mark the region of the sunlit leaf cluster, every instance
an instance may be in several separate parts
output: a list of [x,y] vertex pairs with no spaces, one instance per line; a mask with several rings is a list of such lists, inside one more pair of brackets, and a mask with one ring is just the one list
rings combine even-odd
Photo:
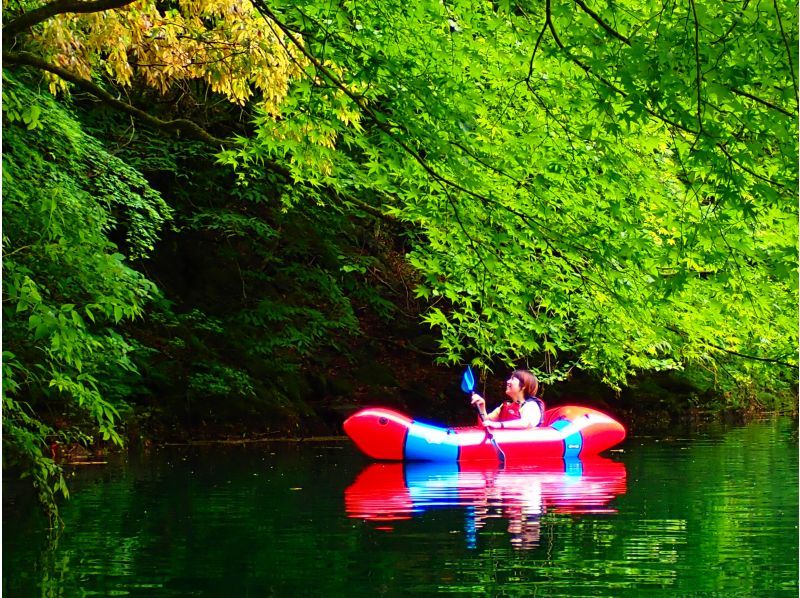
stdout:
[[[70,13],[58,15],[37,26],[28,47],[47,60],[85,79],[91,79],[94,74],[108,76],[113,82],[129,88],[135,83],[143,83],[163,93],[194,80],[203,80],[210,90],[225,96],[230,101],[243,105],[257,94],[256,98],[269,113],[277,114],[292,81],[302,74],[306,62],[298,48],[286,44],[285,36],[268,20],[259,15],[248,0],[187,0],[169,5],[140,0],[115,9],[84,14]],[[52,75],[50,82],[51,91],[68,89],[65,81]]]

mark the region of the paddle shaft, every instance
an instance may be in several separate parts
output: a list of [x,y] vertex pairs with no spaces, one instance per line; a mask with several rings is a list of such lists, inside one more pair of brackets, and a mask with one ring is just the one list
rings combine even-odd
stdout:
[[[475,394],[475,379],[471,368],[468,364],[465,371],[462,376],[461,389],[472,398]],[[497,453],[498,458],[502,466],[504,466],[506,458],[504,453],[500,448],[491,432],[489,428],[484,427],[484,429],[486,436],[494,447]],[[485,421],[486,415],[476,406],[476,408],[482,421]],[[484,410],[485,408],[485,400],[484,402]]]
[[[483,427],[487,437],[490,441],[496,450],[499,459],[501,463],[505,463],[505,455],[504,453],[497,443],[496,439],[494,437],[489,428]],[[480,408],[476,405],[477,410],[481,421],[486,421],[486,413],[481,412]],[[473,390],[470,394],[470,398],[471,397],[476,394]]]

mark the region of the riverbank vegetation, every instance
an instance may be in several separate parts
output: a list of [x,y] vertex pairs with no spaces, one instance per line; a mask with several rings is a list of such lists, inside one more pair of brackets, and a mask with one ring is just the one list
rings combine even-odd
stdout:
[[288,432],[301,435],[331,428],[351,406],[376,398],[428,410],[443,402],[464,363],[501,374],[511,364],[530,367],[556,394],[590,386],[601,396],[678,401],[672,408],[756,409],[795,404],[797,384],[797,196],[798,28],[794,3],[569,3],[344,1],[337,4],[237,0],[36,2],[8,0],[3,27],[3,466],[30,474],[45,504],[67,491],[57,463],[59,446],[154,434]]

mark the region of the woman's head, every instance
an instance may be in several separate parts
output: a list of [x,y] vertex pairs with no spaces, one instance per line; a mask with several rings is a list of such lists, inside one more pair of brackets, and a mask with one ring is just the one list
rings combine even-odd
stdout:
[[512,398],[520,392],[522,393],[522,398],[533,397],[537,395],[539,383],[536,377],[530,372],[526,370],[514,370],[511,374],[506,384],[506,394]]

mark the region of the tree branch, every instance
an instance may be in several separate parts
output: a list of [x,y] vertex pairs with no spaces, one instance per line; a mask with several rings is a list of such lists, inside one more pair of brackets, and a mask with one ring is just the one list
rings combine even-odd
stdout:
[[731,162],[747,173],[760,180],[774,186],[784,189],[788,189],[787,186],[757,173],[753,170],[747,167],[731,155],[724,143],[720,142],[716,144],[716,145],[728,159]]
[[[186,119],[162,120],[115,98],[103,89],[92,82],[81,78],[61,68],[46,62],[30,54],[5,52],[2,55],[3,62],[24,65],[50,72],[75,85],[113,107],[131,115],[154,127],[172,132],[183,132],[196,139],[212,144],[223,146],[232,146],[233,141],[215,137],[192,121]],[[377,218],[396,223],[398,219],[352,196],[342,196],[334,190],[325,188],[324,192],[329,198],[339,203],[348,202],[354,205],[359,209]],[[288,180],[293,180],[290,171],[275,163],[271,162],[266,166],[274,172],[284,177]]]
[[694,0],[688,0],[692,11],[694,24],[694,48],[696,75],[697,97],[697,118],[699,131],[698,136],[703,133],[702,112],[702,76],[699,51],[699,23]]
[[537,38],[529,63],[528,75],[525,80],[528,87],[530,90],[533,72],[535,57],[541,42],[545,33],[547,29],[547,23],[545,23]]
[[777,111],[792,118],[797,116],[788,111],[770,102],[732,86],[729,90],[736,95],[748,98],[769,108]]
[[93,13],[123,7],[136,0],[98,0],[87,2],[76,0],[57,0],[25,13],[7,23],[2,30],[4,36],[12,38],[17,34],[34,26],[58,14],[73,13]]
[[793,87],[796,103],[800,103],[798,96],[798,81],[794,69],[794,58],[795,54],[792,50],[787,40],[782,21],[779,9],[778,10],[777,0],[773,0],[773,4],[784,44],[787,52],[788,62],[789,67],[793,83]]
[[612,36],[618,39],[627,45],[631,47],[631,42],[629,38],[621,34],[605,22],[598,14],[594,12],[581,0],[575,0],[575,3],[587,14],[594,20],[608,33]]
[[24,52],[2,52],[2,58],[3,64],[14,64],[27,66],[51,73],[89,93],[109,105],[121,111],[131,115],[154,127],[178,134],[183,133],[191,137],[211,144],[225,146],[233,142],[213,136],[193,121],[185,119],[163,120],[153,116],[144,111],[118,99],[92,81],[80,77],[58,66],[51,64],[32,54]]
[[[727,349],[719,345],[709,342],[704,342],[708,346],[728,354],[745,359],[775,364],[791,368],[797,368],[797,364],[790,363],[778,358],[763,357],[751,355],[743,354],[733,350]],[[665,326],[665,328],[683,338],[687,336],[685,332],[683,332],[676,328],[671,326]]]

